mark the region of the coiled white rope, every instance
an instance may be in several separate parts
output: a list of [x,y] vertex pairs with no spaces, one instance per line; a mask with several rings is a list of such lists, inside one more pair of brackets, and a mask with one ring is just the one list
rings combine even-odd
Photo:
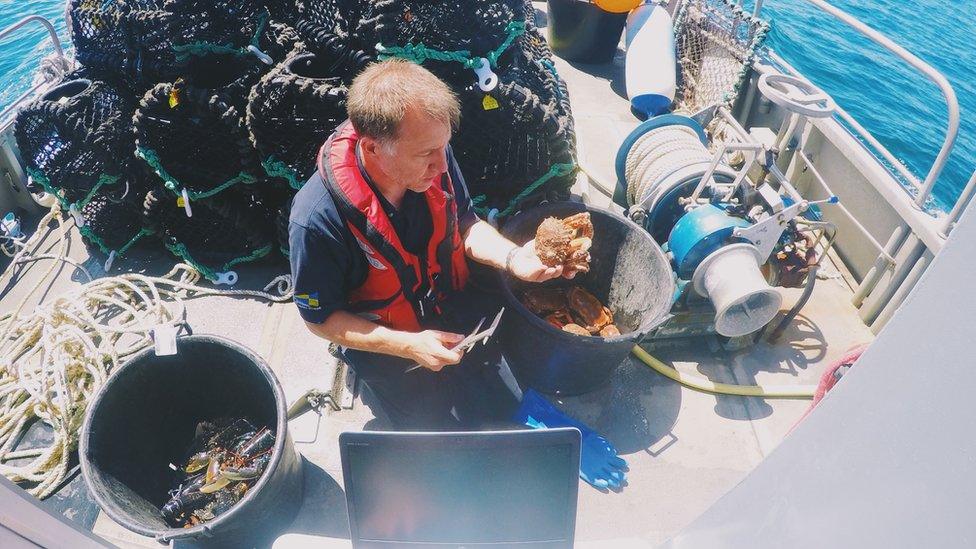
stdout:
[[[34,483],[28,492],[41,499],[53,493],[67,476],[71,452],[75,450],[87,403],[122,359],[152,344],[151,329],[162,324],[181,325],[185,316],[184,299],[212,296],[245,296],[281,302],[291,300],[293,290],[289,274],[276,277],[262,291],[242,290],[217,290],[196,285],[202,275],[189,265],[178,264],[162,278],[130,273],[96,279],[36,306],[30,314],[21,314],[31,296],[43,285],[59,264],[55,261],[13,311],[0,317],[0,473],[12,481]],[[60,238],[58,254],[43,257],[74,263],[66,258],[66,231],[60,210],[56,206],[41,222],[37,230],[18,255],[26,253],[42,241],[52,222],[56,223]],[[14,451],[14,447],[35,420],[41,420],[53,429],[53,441],[45,447]],[[8,461],[33,458],[29,463],[13,466]],[[8,268],[0,278],[5,280],[12,269]],[[37,257],[15,258],[27,261]]]
[[640,136],[629,150],[626,158],[624,174],[627,186],[627,198],[629,206],[644,204],[658,188],[661,183],[678,170],[687,166],[701,163],[703,175],[713,157],[701,142],[698,135],[692,128],[681,125],[669,125],[653,129]]

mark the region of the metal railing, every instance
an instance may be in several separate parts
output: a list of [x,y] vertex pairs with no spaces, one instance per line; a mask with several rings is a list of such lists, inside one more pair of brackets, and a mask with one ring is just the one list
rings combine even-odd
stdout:
[[[852,117],[841,108],[837,109],[838,114],[846,122],[904,176],[919,192],[913,201],[920,209],[929,198],[936,183],[954,146],[958,132],[960,115],[958,102],[954,89],[945,77],[936,69],[887,37],[849,14],[822,0],[805,0],[856,30],[860,33],[905,61],[938,86],[946,101],[948,112],[946,134],[938,154],[925,177],[921,182],[876,139]],[[763,4],[763,0],[755,0],[754,14],[758,16]],[[778,56],[774,56],[775,60],[789,66]]]
[[[47,30],[61,66],[65,66],[66,60],[62,46],[55,29],[49,20],[42,16],[36,15],[32,15],[24,18],[0,31],[0,40],[4,39],[23,27],[31,23],[38,23]],[[29,98],[41,88],[46,82],[36,84],[16,99],[9,105],[0,112],[0,122],[4,121],[8,115],[12,112],[24,101]]]

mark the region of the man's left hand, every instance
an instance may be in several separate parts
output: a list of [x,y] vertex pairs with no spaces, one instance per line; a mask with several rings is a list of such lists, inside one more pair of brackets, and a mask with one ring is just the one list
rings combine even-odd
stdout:
[[516,251],[510,263],[510,271],[513,276],[528,282],[544,282],[561,276],[565,278],[574,278],[576,270],[565,270],[562,266],[554,267],[547,266],[540,261],[535,249],[535,241],[531,240]]

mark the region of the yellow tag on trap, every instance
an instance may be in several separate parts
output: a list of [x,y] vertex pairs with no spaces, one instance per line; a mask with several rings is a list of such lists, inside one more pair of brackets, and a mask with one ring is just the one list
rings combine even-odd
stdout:
[[179,93],[179,89],[174,86],[171,90],[168,97],[168,104],[170,109],[174,108],[178,106],[180,102]]
[[499,108],[500,105],[496,99],[490,95],[486,94],[483,99],[483,109],[487,111]]
[[178,196],[176,201],[177,207],[181,208],[185,207],[186,203],[183,197],[182,196]]

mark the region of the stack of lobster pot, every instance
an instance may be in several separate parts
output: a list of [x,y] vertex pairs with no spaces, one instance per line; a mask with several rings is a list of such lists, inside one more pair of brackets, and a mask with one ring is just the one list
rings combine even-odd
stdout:
[[137,244],[144,243],[149,232],[141,227],[138,206],[147,189],[147,181],[131,155],[115,153],[132,149],[131,117],[132,101],[128,92],[104,81],[98,80],[86,70],[77,70],[67,74],[62,82],[19,111],[15,126],[15,137],[33,187],[41,187],[56,198],[63,211],[70,213],[86,242],[105,254],[107,267]]
[[525,206],[547,199],[566,198],[575,176],[575,148],[572,117],[565,85],[554,69],[549,48],[534,24],[534,8],[526,0],[470,0],[458,2],[411,0],[374,0],[368,4],[353,35],[363,48],[372,43],[379,58],[400,57],[419,62],[450,84],[460,97],[462,106],[461,126],[452,141],[455,154],[476,204],[483,214],[495,209],[505,217]]

